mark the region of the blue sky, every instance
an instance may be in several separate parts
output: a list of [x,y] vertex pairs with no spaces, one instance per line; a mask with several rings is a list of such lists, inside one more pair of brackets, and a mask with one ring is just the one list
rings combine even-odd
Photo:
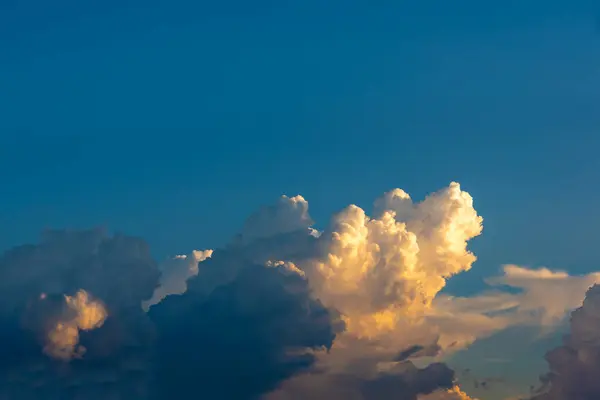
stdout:
[[591,3],[558,1],[504,2],[459,2],[455,7],[438,0],[417,6],[402,2],[298,2],[180,2],[170,3],[126,1],[72,2],[3,1],[0,13],[0,75],[0,176],[2,183],[0,249],[35,239],[42,227],[82,227],[100,224],[148,239],[158,258],[200,247],[223,245],[251,211],[284,193],[305,195],[319,226],[325,225],[331,213],[352,202],[367,207],[384,191],[399,186],[418,199],[456,179],[474,196],[477,209],[485,219],[485,233],[472,244],[480,260],[461,289],[508,262],[588,271],[595,266],[595,226],[599,223],[598,154],[600,40]]

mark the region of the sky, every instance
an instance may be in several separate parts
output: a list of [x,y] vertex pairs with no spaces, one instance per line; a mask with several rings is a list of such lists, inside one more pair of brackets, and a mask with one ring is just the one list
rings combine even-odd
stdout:
[[[144,239],[154,260],[162,262],[175,255],[224,247],[257,209],[278,201],[281,195],[301,196],[308,201],[315,230],[328,232],[331,217],[353,203],[373,215],[373,200],[396,187],[407,191],[416,202],[456,181],[472,196],[477,214],[483,217],[483,234],[465,239],[477,258],[469,272],[465,266],[440,291],[466,297],[487,289],[485,278],[502,275],[502,265],[513,264],[533,269],[546,267],[579,276],[597,271],[596,226],[600,224],[597,150],[600,146],[600,36],[598,7],[591,1],[441,1],[416,2],[304,1],[207,2],[105,1],[99,2],[7,0],[0,3],[0,252],[25,243],[38,243],[42,229],[85,229],[98,226]],[[558,333],[569,328],[565,324],[535,345],[535,368],[545,368],[544,352],[560,342]],[[476,342],[473,355],[487,344]],[[335,309],[345,307],[330,299]]]

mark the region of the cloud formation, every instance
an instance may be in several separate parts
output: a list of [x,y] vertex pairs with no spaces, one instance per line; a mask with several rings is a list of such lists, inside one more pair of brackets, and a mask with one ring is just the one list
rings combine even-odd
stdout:
[[[471,268],[477,257],[467,248],[470,240],[483,232],[483,219],[475,210],[472,197],[455,182],[417,202],[401,189],[391,190],[375,201],[372,214],[352,204],[334,215],[321,233],[313,229],[308,203],[302,196],[282,197],[251,215],[228,244],[215,250],[194,251],[157,265],[144,240],[120,235],[111,236],[97,230],[76,232],[52,231],[45,234],[39,244],[20,246],[0,256],[0,383],[0,398],[49,399],[59,390],[63,399],[124,398],[146,400],[174,398],[221,398],[283,400],[299,399],[366,400],[391,398],[398,400],[469,399],[451,368],[445,363],[453,353],[509,327],[524,325],[555,329],[571,309],[580,305],[586,288],[600,281],[600,273],[574,277],[565,272],[506,265],[499,276],[486,279],[489,289],[468,298],[442,293],[448,279]],[[592,297],[589,293],[582,312],[573,314],[573,333],[586,336],[578,341],[569,340],[564,347],[582,349],[585,360],[595,360],[589,342],[591,328],[575,319],[581,313],[594,326]],[[566,377],[549,375],[550,393],[570,385]],[[553,400],[563,397],[538,397]]]
[[[177,258],[160,270],[149,254],[148,246],[140,239],[107,235],[97,230],[78,232],[56,231],[46,233],[39,244],[23,246],[8,251],[0,260],[0,339],[0,398],[51,399],[58,391],[62,399],[95,399],[118,398],[139,399],[196,397],[199,383],[207,398],[253,398],[276,387],[280,382],[301,371],[309,370],[315,361],[314,351],[330,348],[337,332],[343,329],[343,323],[313,296],[304,274],[288,261],[271,260],[272,255],[292,259],[303,240],[293,240],[297,235],[285,231],[271,242],[264,235],[249,244],[237,241],[218,251],[193,252],[190,256]],[[237,384],[231,385],[231,377],[237,378]],[[306,231],[309,242],[315,238]],[[150,313],[144,312],[152,302]],[[198,273],[198,279],[188,281]]]

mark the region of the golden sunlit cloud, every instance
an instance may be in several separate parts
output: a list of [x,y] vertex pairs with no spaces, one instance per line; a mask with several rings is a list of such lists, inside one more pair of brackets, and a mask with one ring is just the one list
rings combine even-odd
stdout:
[[103,304],[97,300],[93,300],[89,294],[84,290],[80,290],[73,296],[64,296],[68,311],[73,311],[64,313],[64,317],[55,322],[52,328],[46,335],[47,341],[43,349],[45,353],[54,358],[65,360],[73,358],[81,357],[86,351],[85,347],[79,345],[79,334],[80,330],[87,331],[95,329],[102,326],[107,316],[107,312]]

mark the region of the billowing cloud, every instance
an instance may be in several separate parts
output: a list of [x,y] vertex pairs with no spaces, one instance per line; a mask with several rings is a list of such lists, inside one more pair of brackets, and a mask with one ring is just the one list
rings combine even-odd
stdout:
[[421,316],[451,276],[470,269],[476,257],[466,249],[468,240],[480,234],[482,230],[482,220],[473,207],[473,200],[469,194],[461,190],[456,182],[450,186],[429,196],[420,203],[413,203],[408,194],[399,189],[387,193],[375,202],[376,218],[371,218],[359,207],[351,206],[334,216],[329,227],[319,238],[319,255],[303,264],[301,268],[305,270],[318,296],[326,304],[339,310],[344,316],[349,332],[358,336],[372,338],[395,331],[407,319]]
[[[223,249],[193,253],[172,261],[175,265],[163,266],[162,273],[150,256],[148,247],[142,240],[123,236],[109,236],[100,231],[69,232],[57,231],[46,233],[39,244],[23,246],[10,250],[0,258],[0,364],[0,398],[47,399],[59,390],[61,399],[92,399],[121,398],[136,399],[196,397],[199,383],[207,398],[253,398],[276,387],[279,383],[299,372],[311,370],[317,351],[330,349],[336,334],[344,327],[336,315],[315,299],[303,273],[290,260],[310,247],[315,238],[303,223],[292,223],[280,224],[281,232],[271,227],[270,236],[261,235],[250,241],[235,240]],[[286,218],[304,218],[302,213],[275,213]],[[289,226],[304,227],[301,232],[290,231]],[[148,314],[143,310],[155,302]],[[231,377],[237,378],[236,385],[231,384]]]
[[161,377],[157,392],[160,398],[175,396],[182,399],[193,397],[199,389],[206,398],[252,399],[274,389],[285,380],[300,372],[310,371],[316,360],[316,354],[330,349],[336,336],[344,327],[336,311],[328,309],[315,297],[305,275],[293,262],[312,253],[316,238],[308,227],[312,222],[307,212],[308,203],[300,196],[290,198],[283,196],[277,204],[261,209],[246,221],[240,238],[236,238],[224,248],[216,250],[199,265],[198,274],[187,281],[187,290],[183,296],[169,296],[149,310],[150,317],[156,324],[159,333],[157,375]]
[[336,399],[353,400],[373,400],[377,399],[412,400],[420,399],[420,395],[436,393],[444,393],[454,388],[454,371],[444,364],[440,363],[434,363],[422,368],[417,368],[411,361],[394,364],[391,368],[381,370],[365,369],[365,364],[358,364],[350,362],[350,367],[346,372],[330,374],[316,373],[310,375],[310,379],[295,379],[286,384],[286,388],[272,393],[266,396],[266,400],[297,400],[309,398],[316,400]]
[[600,398],[600,343],[600,285],[595,285],[587,292],[583,305],[572,313],[570,323],[570,332],[564,339],[563,345],[548,352],[546,356],[550,371],[542,380],[544,384],[537,395],[533,396],[531,400],[590,400]]
[[[458,297],[442,292],[448,279],[471,268],[477,257],[467,248],[470,240],[482,233],[483,226],[470,195],[455,182],[418,202],[401,189],[391,190],[375,201],[372,215],[352,204],[334,215],[322,233],[313,229],[307,201],[302,196],[284,197],[251,215],[229,243],[214,250],[194,251],[157,265],[143,240],[119,235],[111,237],[99,231],[46,233],[39,244],[17,247],[0,258],[0,381],[0,398],[38,399],[51,398],[53,390],[60,390],[64,399],[126,398],[133,399],[195,398],[368,400],[392,398],[396,400],[469,399],[448,364],[451,355],[477,341],[509,327],[524,325],[555,328],[568,312],[580,304],[587,287],[600,280],[600,273],[576,277],[560,271],[505,265],[501,275],[487,279],[488,290],[471,297]],[[588,295],[586,315],[594,314]],[[584,350],[586,360],[593,359],[595,352]]]

